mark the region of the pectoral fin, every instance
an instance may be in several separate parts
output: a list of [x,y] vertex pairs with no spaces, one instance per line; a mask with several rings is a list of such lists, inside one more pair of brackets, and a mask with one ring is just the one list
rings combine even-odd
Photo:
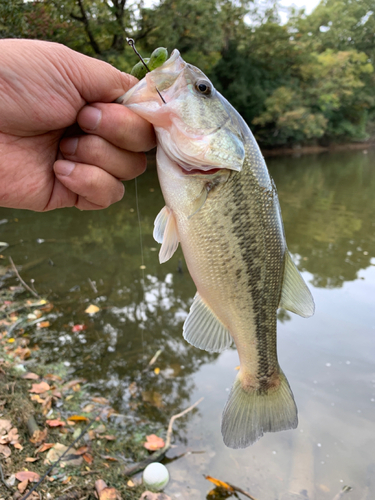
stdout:
[[164,263],[170,259],[178,247],[179,240],[176,221],[171,209],[165,206],[159,213],[155,220],[154,225],[153,237],[157,242],[162,244],[159,254],[159,259],[160,263]]
[[231,346],[232,338],[228,330],[204,301],[198,292],[195,297],[188,316],[183,327],[183,337],[192,345],[206,351],[213,352],[221,352]]
[[279,307],[286,309],[299,315],[306,318],[311,316],[314,314],[315,306],[313,298],[310,291],[293,261],[288,250],[285,251],[285,261],[283,283]]

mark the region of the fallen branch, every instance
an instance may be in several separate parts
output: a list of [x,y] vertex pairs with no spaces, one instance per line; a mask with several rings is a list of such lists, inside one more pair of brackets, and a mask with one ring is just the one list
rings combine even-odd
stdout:
[[245,491],[238,487],[230,483],[228,483],[232,488],[234,491],[238,492],[251,499],[251,500],[255,500],[257,499]]
[[352,490],[353,489],[349,486],[344,486],[340,492],[336,495],[335,496],[333,500],[340,500],[345,494],[346,493]]
[[31,289],[21,277],[15,265],[11,256],[9,256],[9,260],[16,275],[19,280],[24,287],[25,288],[35,297],[39,299],[41,298],[36,292]]
[[170,447],[171,443],[173,428],[174,421],[179,418],[183,416],[189,412],[199,404],[204,398],[202,397],[196,402],[188,408],[177,414],[172,416],[169,423],[166,439],[165,446],[159,450],[155,452],[146,459],[130,467],[126,468],[122,473],[126,476],[131,476],[142,470],[151,463],[160,461]]

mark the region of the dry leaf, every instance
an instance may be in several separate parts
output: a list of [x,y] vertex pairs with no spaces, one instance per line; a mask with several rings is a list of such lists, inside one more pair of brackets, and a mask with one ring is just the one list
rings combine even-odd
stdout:
[[[56,443],[48,452],[46,457],[46,461],[51,464],[55,462],[67,451],[68,447],[60,443]],[[78,455],[72,453],[72,455],[68,454],[64,457],[60,463],[63,466],[80,466],[82,463],[82,457]]]
[[103,405],[109,404],[109,400],[103,397],[94,397],[90,398],[95,402]]
[[72,477],[73,476],[68,476],[68,477],[64,479],[64,480],[60,483],[65,484],[69,483]]
[[41,394],[51,389],[50,385],[44,381],[38,384],[32,384],[32,388],[29,391],[29,392],[39,394]]
[[39,446],[44,442],[47,437],[48,432],[47,428],[43,430],[37,430],[35,431],[30,439],[30,442],[34,444],[35,446]]
[[17,479],[22,482],[23,481],[27,480],[31,482],[38,482],[40,479],[40,475],[37,473],[30,471],[20,471],[15,474],[16,479]]
[[83,453],[85,454],[82,454],[82,458],[89,464],[91,464],[93,462],[93,458],[91,454],[87,453]]
[[127,486],[132,488],[133,486],[134,488],[135,484],[132,480],[128,480],[127,485]]
[[20,493],[23,494],[25,491],[28,485],[29,481],[30,480],[26,479],[25,480],[20,482],[17,487]]
[[53,447],[55,443],[43,443],[35,452],[35,454],[40,453],[41,453],[48,450]]
[[234,492],[234,489],[228,484],[222,481],[207,475],[208,476],[204,476],[205,478],[217,486],[217,487],[222,488],[228,491],[233,492]]
[[114,457],[107,455],[102,455],[102,458],[109,461],[116,461],[116,462],[119,460]]
[[80,422],[88,422],[89,420],[90,419],[85,416],[79,415],[75,415],[68,417],[67,421]]
[[22,378],[24,379],[37,380],[39,379],[39,376],[36,374],[32,372],[30,372],[26,373]]
[[39,460],[39,457],[28,457],[24,460],[27,462],[30,462],[31,463],[36,461]]
[[154,373],[157,375],[160,373],[160,369],[161,368],[157,367],[154,369]]
[[109,441],[113,441],[117,439],[116,436],[112,435],[103,435],[105,436],[100,436],[102,437]]
[[89,314],[93,314],[97,313],[100,309],[98,306],[91,304],[86,308],[85,313]]
[[6,445],[0,444],[0,453],[7,458],[11,455],[11,449]]
[[163,439],[153,434],[150,435],[146,436],[146,441],[143,446],[147,449],[151,451],[154,451],[162,448],[166,445]]
[[92,404],[87,404],[83,409],[82,407],[82,411],[85,413],[91,413],[95,408],[96,407]]
[[119,492],[113,487],[108,487],[104,481],[102,480],[97,480],[95,483],[95,488],[99,496],[99,500],[121,500],[121,496]]
[[53,374],[46,374],[44,377],[45,379],[50,380],[57,382],[61,382],[63,380],[60,376]]
[[18,442],[16,444],[15,442],[13,446],[15,446],[13,447],[21,451],[23,450],[23,446]]
[[12,428],[12,424],[10,420],[4,419],[0,419],[0,435],[8,433],[11,429]]
[[85,453],[89,450],[89,447],[87,446],[83,446],[79,448],[75,451],[75,454],[79,455],[83,455]]
[[51,427],[62,427],[66,425],[67,424],[59,419],[53,419],[51,420],[46,420],[47,425],[49,425]]
[[37,323],[37,327],[40,328],[46,328],[50,326],[50,322],[48,321],[44,321]]
[[17,356],[22,360],[28,359],[31,355],[31,352],[29,348],[23,348],[19,346],[19,347],[16,348],[13,353],[14,356]]
[[66,383],[61,389],[62,391],[66,391],[73,388],[75,386],[81,383],[83,383],[87,381],[87,380],[83,378],[78,378],[80,379],[75,379],[71,381]]

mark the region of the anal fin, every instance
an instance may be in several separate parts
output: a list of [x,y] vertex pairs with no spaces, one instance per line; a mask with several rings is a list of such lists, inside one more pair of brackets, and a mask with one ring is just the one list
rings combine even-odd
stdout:
[[192,345],[208,352],[221,352],[230,347],[232,343],[232,338],[228,330],[218,318],[197,292],[190,310],[190,312],[183,326],[183,337]]

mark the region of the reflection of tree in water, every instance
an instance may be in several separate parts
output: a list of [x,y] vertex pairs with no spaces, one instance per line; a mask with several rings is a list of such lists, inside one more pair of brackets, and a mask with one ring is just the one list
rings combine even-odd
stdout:
[[298,268],[313,273],[313,285],[321,287],[340,287],[344,282],[356,279],[358,271],[371,265],[371,257],[375,257],[375,173],[373,168],[374,154],[370,150],[367,155],[360,152],[349,152],[315,156],[305,156],[301,158],[281,158],[268,160],[271,172],[277,185],[288,244],[291,253],[299,256]]

